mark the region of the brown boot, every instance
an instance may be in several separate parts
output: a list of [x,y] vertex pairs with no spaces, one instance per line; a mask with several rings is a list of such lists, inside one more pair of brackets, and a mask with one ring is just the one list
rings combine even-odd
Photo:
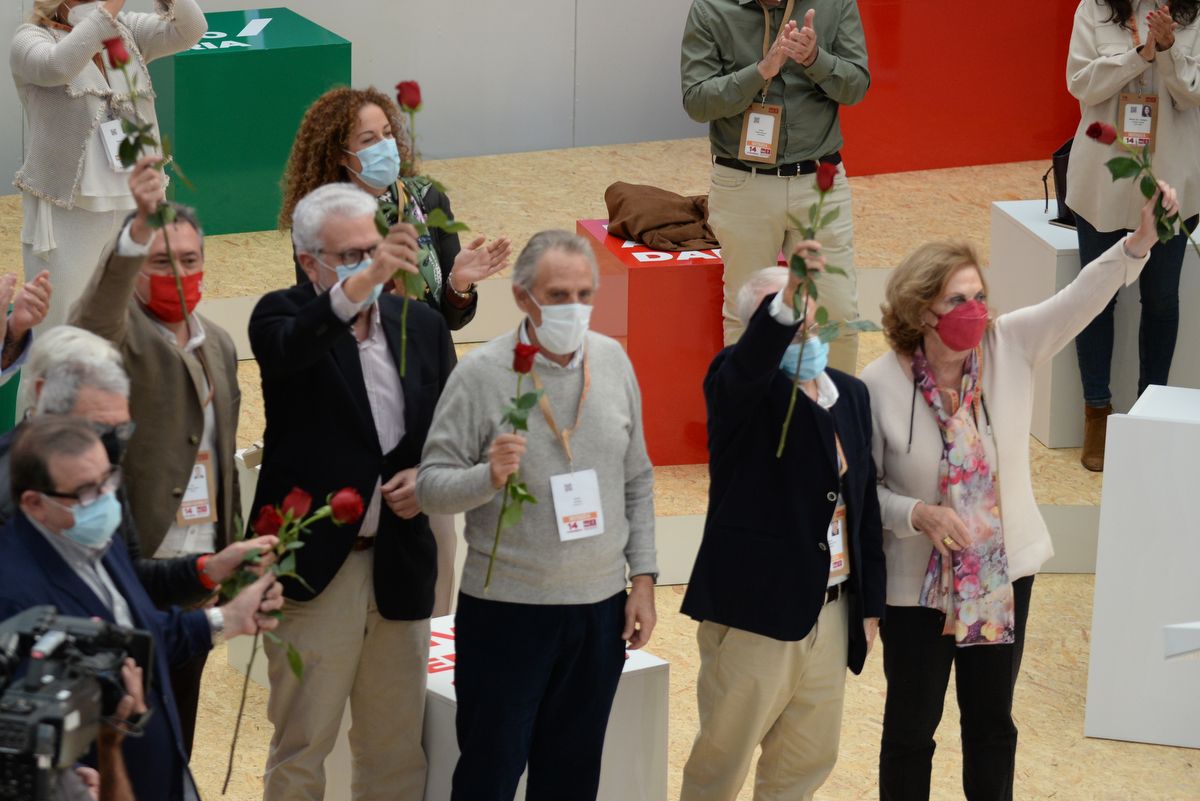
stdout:
[[1081,464],[1090,471],[1097,472],[1102,472],[1104,468],[1104,460],[1107,420],[1113,410],[1111,404],[1104,407],[1091,407],[1085,406],[1085,423],[1084,440],[1081,458]]

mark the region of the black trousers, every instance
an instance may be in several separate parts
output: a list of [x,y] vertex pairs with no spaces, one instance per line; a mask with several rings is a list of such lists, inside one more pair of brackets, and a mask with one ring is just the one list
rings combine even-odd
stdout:
[[451,801],[511,801],[527,763],[526,801],[595,801],[598,790],[602,751],[608,719],[625,659],[625,643],[622,639],[626,593],[622,591],[606,600],[589,605],[530,605],[483,600],[460,593],[456,616],[456,653],[457,737],[461,754],[454,773]]
[[963,764],[962,786],[967,801],[1012,801],[1018,731],[1011,717],[1013,695],[1021,661],[1033,576],[1014,581],[1015,641],[1013,645],[986,645],[956,648],[954,637],[941,635],[945,615],[925,607],[887,606],[881,633],[887,690],[880,757],[880,797],[882,801],[928,801],[932,761],[936,745],[934,736],[942,715],[951,666],[955,668],[957,697],[960,711]]

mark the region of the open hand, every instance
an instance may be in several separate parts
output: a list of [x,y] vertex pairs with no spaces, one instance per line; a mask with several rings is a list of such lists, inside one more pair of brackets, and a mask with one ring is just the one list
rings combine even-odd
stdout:
[[758,65],[759,74],[766,80],[771,80],[779,73],[788,59],[797,60],[801,50],[801,43],[799,29],[794,20],[788,20],[779,31],[767,54]]
[[479,236],[461,250],[455,259],[449,278],[450,283],[461,293],[465,293],[472,285],[478,283],[507,266],[507,261],[511,252],[511,241],[505,236],[487,243],[485,237]]
[[11,341],[20,343],[28,331],[43,321],[48,312],[52,293],[49,271],[42,271],[32,281],[25,284],[22,292],[18,295],[13,303],[13,308],[8,320],[8,334]]
[[1157,51],[1164,51],[1169,49],[1173,46],[1175,38],[1175,31],[1177,26],[1172,17],[1169,7],[1165,6],[1153,10],[1147,15],[1147,20],[1154,45],[1153,49]]
[[818,49],[814,27],[815,9],[810,9],[805,13],[804,23],[798,33],[798,53],[792,58],[798,63],[805,67],[809,67],[815,61]]

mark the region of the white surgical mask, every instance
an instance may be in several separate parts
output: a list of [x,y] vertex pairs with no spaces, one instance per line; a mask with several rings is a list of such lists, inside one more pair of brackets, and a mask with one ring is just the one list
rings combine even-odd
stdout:
[[69,10],[67,22],[73,27],[77,26],[85,17],[98,9],[101,4],[98,0],[95,2],[90,2],[81,4],[74,7]]
[[593,309],[591,305],[574,303],[542,306],[529,295],[531,301],[541,312],[542,323],[534,327],[539,346],[552,354],[567,355],[575,353],[582,345],[589,326],[590,317]]

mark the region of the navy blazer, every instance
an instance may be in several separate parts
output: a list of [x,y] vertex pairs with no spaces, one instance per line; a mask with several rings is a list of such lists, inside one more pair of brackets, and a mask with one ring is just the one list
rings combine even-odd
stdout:
[[[336,490],[353,486],[368,505],[377,480],[386,482],[398,472],[418,465],[433,413],[453,363],[453,347],[445,321],[439,313],[419,301],[408,304],[407,374],[400,380],[405,402],[404,437],[390,453],[382,453],[363,377],[357,343],[349,325],[335,315],[328,292],[317,295],[310,283],[266,294],[255,307],[249,325],[249,339],[260,368],[266,417],[263,460],[249,523],[253,523],[261,506],[280,503],[293,486],[309,492],[317,506]],[[425,514],[403,521],[382,502],[374,554],[375,599],[382,617],[391,620],[418,620],[431,616],[437,571],[435,543]],[[338,527],[321,520],[304,535],[305,546],[296,551],[297,570],[312,590],[289,578],[283,581],[287,598],[309,601],[327,587],[350,554],[359,526]],[[381,325],[398,372],[401,350],[402,299],[386,293],[379,298]]]
[[[137,798],[179,801],[183,798],[183,779],[188,763],[169,677],[169,667],[182,665],[212,648],[211,629],[204,611],[158,610],[138,581],[124,541],[117,536],[103,559],[104,567],[129,606],[135,627],[150,631],[155,646],[151,694],[145,701],[152,711],[144,736],[124,739],[123,752],[134,794]],[[0,620],[4,620],[31,607],[48,604],[55,606],[61,615],[114,621],[113,614],[19,510],[0,532]]]
[[[775,456],[793,384],[778,366],[798,327],[781,325],[769,315],[770,297],[759,307],[740,340],[715,356],[703,384],[707,404],[710,479],[709,502],[703,538],[681,610],[687,615],[785,641],[803,640],[815,624],[824,602],[830,562],[826,536],[840,490],[846,503],[850,575],[845,585],[851,605],[848,666],[858,674],[867,655],[862,619],[884,615],[885,568],[874,464],[871,455],[872,422],[867,388],[857,378],[832,369],[826,371],[839,391],[839,400],[827,411],[800,391],[782,457]],[[841,441],[849,470],[843,478],[838,477],[835,432]]]

